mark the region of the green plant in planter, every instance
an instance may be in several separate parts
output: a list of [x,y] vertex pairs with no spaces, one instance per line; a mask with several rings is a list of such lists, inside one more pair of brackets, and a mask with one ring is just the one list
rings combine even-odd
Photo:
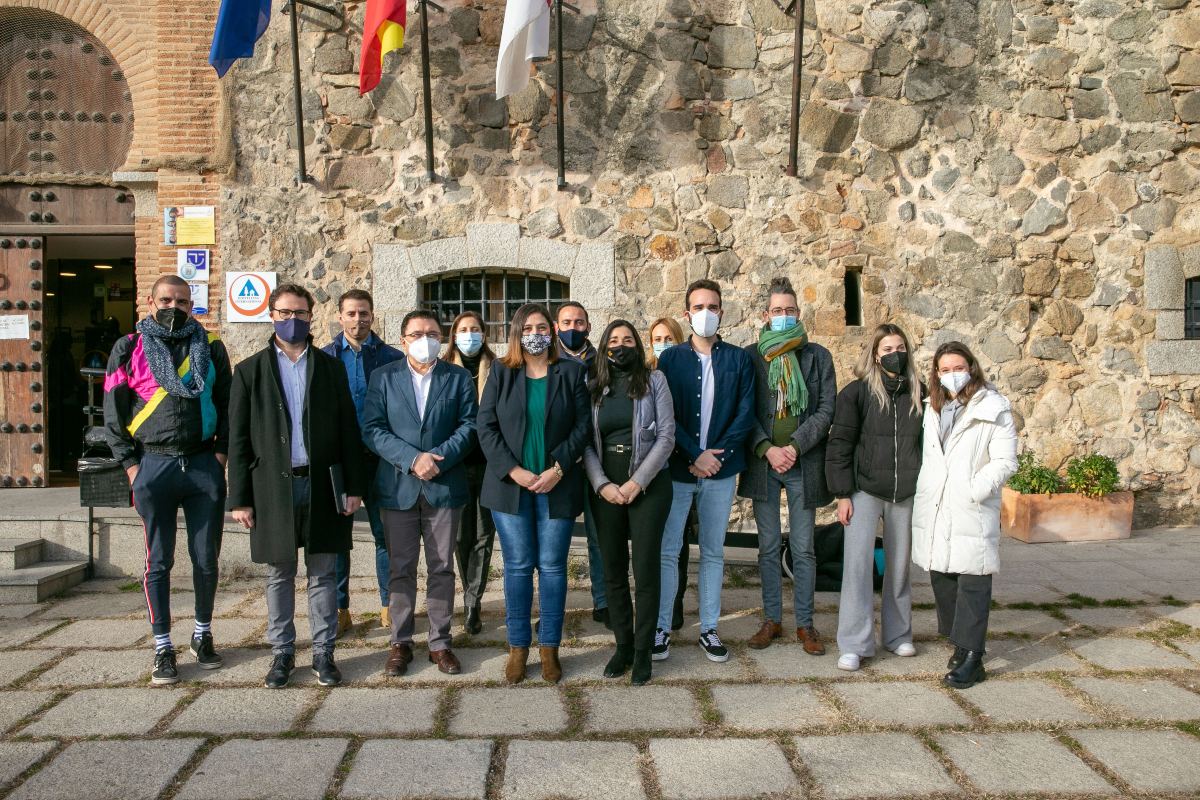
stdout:
[[1117,490],[1120,482],[1119,473],[1115,462],[1109,457],[1097,454],[1073,458],[1067,463],[1065,483],[1070,491],[1092,498],[1103,497]]
[[1018,456],[1018,469],[1008,481],[1008,487],[1022,494],[1053,494],[1061,491],[1061,481],[1056,472],[1043,464],[1032,453],[1027,451]]

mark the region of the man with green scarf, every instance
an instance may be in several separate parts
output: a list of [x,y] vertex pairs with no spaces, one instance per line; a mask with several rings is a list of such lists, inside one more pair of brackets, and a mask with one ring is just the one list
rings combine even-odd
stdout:
[[836,392],[836,380],[831,354],[822,346],[810,342],[800,318],[796,292],[787,278],[772,279],[758,342],[746,347],[756,371],[756,424],[748,438],[748,466],[741,476],[738,495],[752,499],[758,535],[764,620],[760,629],[747,644],[760,650],[782,635],[781,492],[787,492],[797,638],[811,656],[826,652],[813,622],[816,565],[813,544],[816,508],[833,501],[826,485],[824,468],[826,439],[832,421]]

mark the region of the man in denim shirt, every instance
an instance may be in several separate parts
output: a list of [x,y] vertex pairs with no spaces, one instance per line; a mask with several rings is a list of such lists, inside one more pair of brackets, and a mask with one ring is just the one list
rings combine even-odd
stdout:
[[[361,425],[364,403],[371,374],[377,368],[404,358],[402,351],[385,344],[372,330],[373,318],[373,298],[369,292],[359,289],[351,289],[342,294],[338,300],[339,316],[342,331],[323,351],[341,361],[346,370],[352,399]],[[372,453],[366,452],[368,484],[365,506],[375,545],[376,570],[381,602],[381,627],[390,628],[388,587],[389,561],[381,515],[373,488],[377,457]],[[342,636],[352,623],[349,606],[350,554],[337,556],[338,636]]]
[[754,425],[755,377],[752,361],[744,349],[724,343],[717,334],[722,312],[720,285],[706,278],[692,283],[686,293],[686,309],[693,331],[689,341],[666,350],[660,358],[658,368],[666,377],[673,397],[676,423],[676,446],[670,461],[674,495],[662,542],[660,607],[653,656],[656,661],[669,657],[669,632],[678,578],[678,560],[688,513],[695,498],[699,522],[700,565],[699,576],[701,647],[710,661],[725,662],[730,656],[717,635],[723,577],[723,548],[738,475],[746,466],[745,442]]

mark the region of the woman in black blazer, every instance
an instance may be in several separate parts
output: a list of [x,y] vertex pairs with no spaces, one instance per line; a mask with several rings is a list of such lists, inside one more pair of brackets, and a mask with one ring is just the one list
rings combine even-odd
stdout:
[[523,681],[532,638],[531,619],[534,568],[539,575],[539,644],[543,679],[555,684],[562,676],[557,650],[561,641],[567,586],[567,558],[575,521],[583,507],[583,474],[580,462],[590,430],[590,403],[583,366],[557,357],[557,342],[548,310],[539,304],[521,305],[511,322],[507,355],[494,362],[480,402],[477,431],[487,466],[479,502],[492,511],[504,558],[504,585],[509,652],[505,673],[508,683]]

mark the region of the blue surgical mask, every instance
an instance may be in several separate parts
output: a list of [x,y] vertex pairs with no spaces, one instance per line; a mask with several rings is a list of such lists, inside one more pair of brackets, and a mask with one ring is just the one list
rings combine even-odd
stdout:
[[659,343],[653,343],[652,347],[655,358],[660,358],[666,350],[673,346],[673,343],[667,342],[661,342]]
[[789,315],[785,316],[774,316],[770,317],[770,329],[774,332],[780,332],[792,329],[797,325],[798,319],[794,316]]
[[483,334],[479,332],[456,333],[455,340],[456,347],[465,355],[469,357],[473,356],[481,350],[483,343]]

